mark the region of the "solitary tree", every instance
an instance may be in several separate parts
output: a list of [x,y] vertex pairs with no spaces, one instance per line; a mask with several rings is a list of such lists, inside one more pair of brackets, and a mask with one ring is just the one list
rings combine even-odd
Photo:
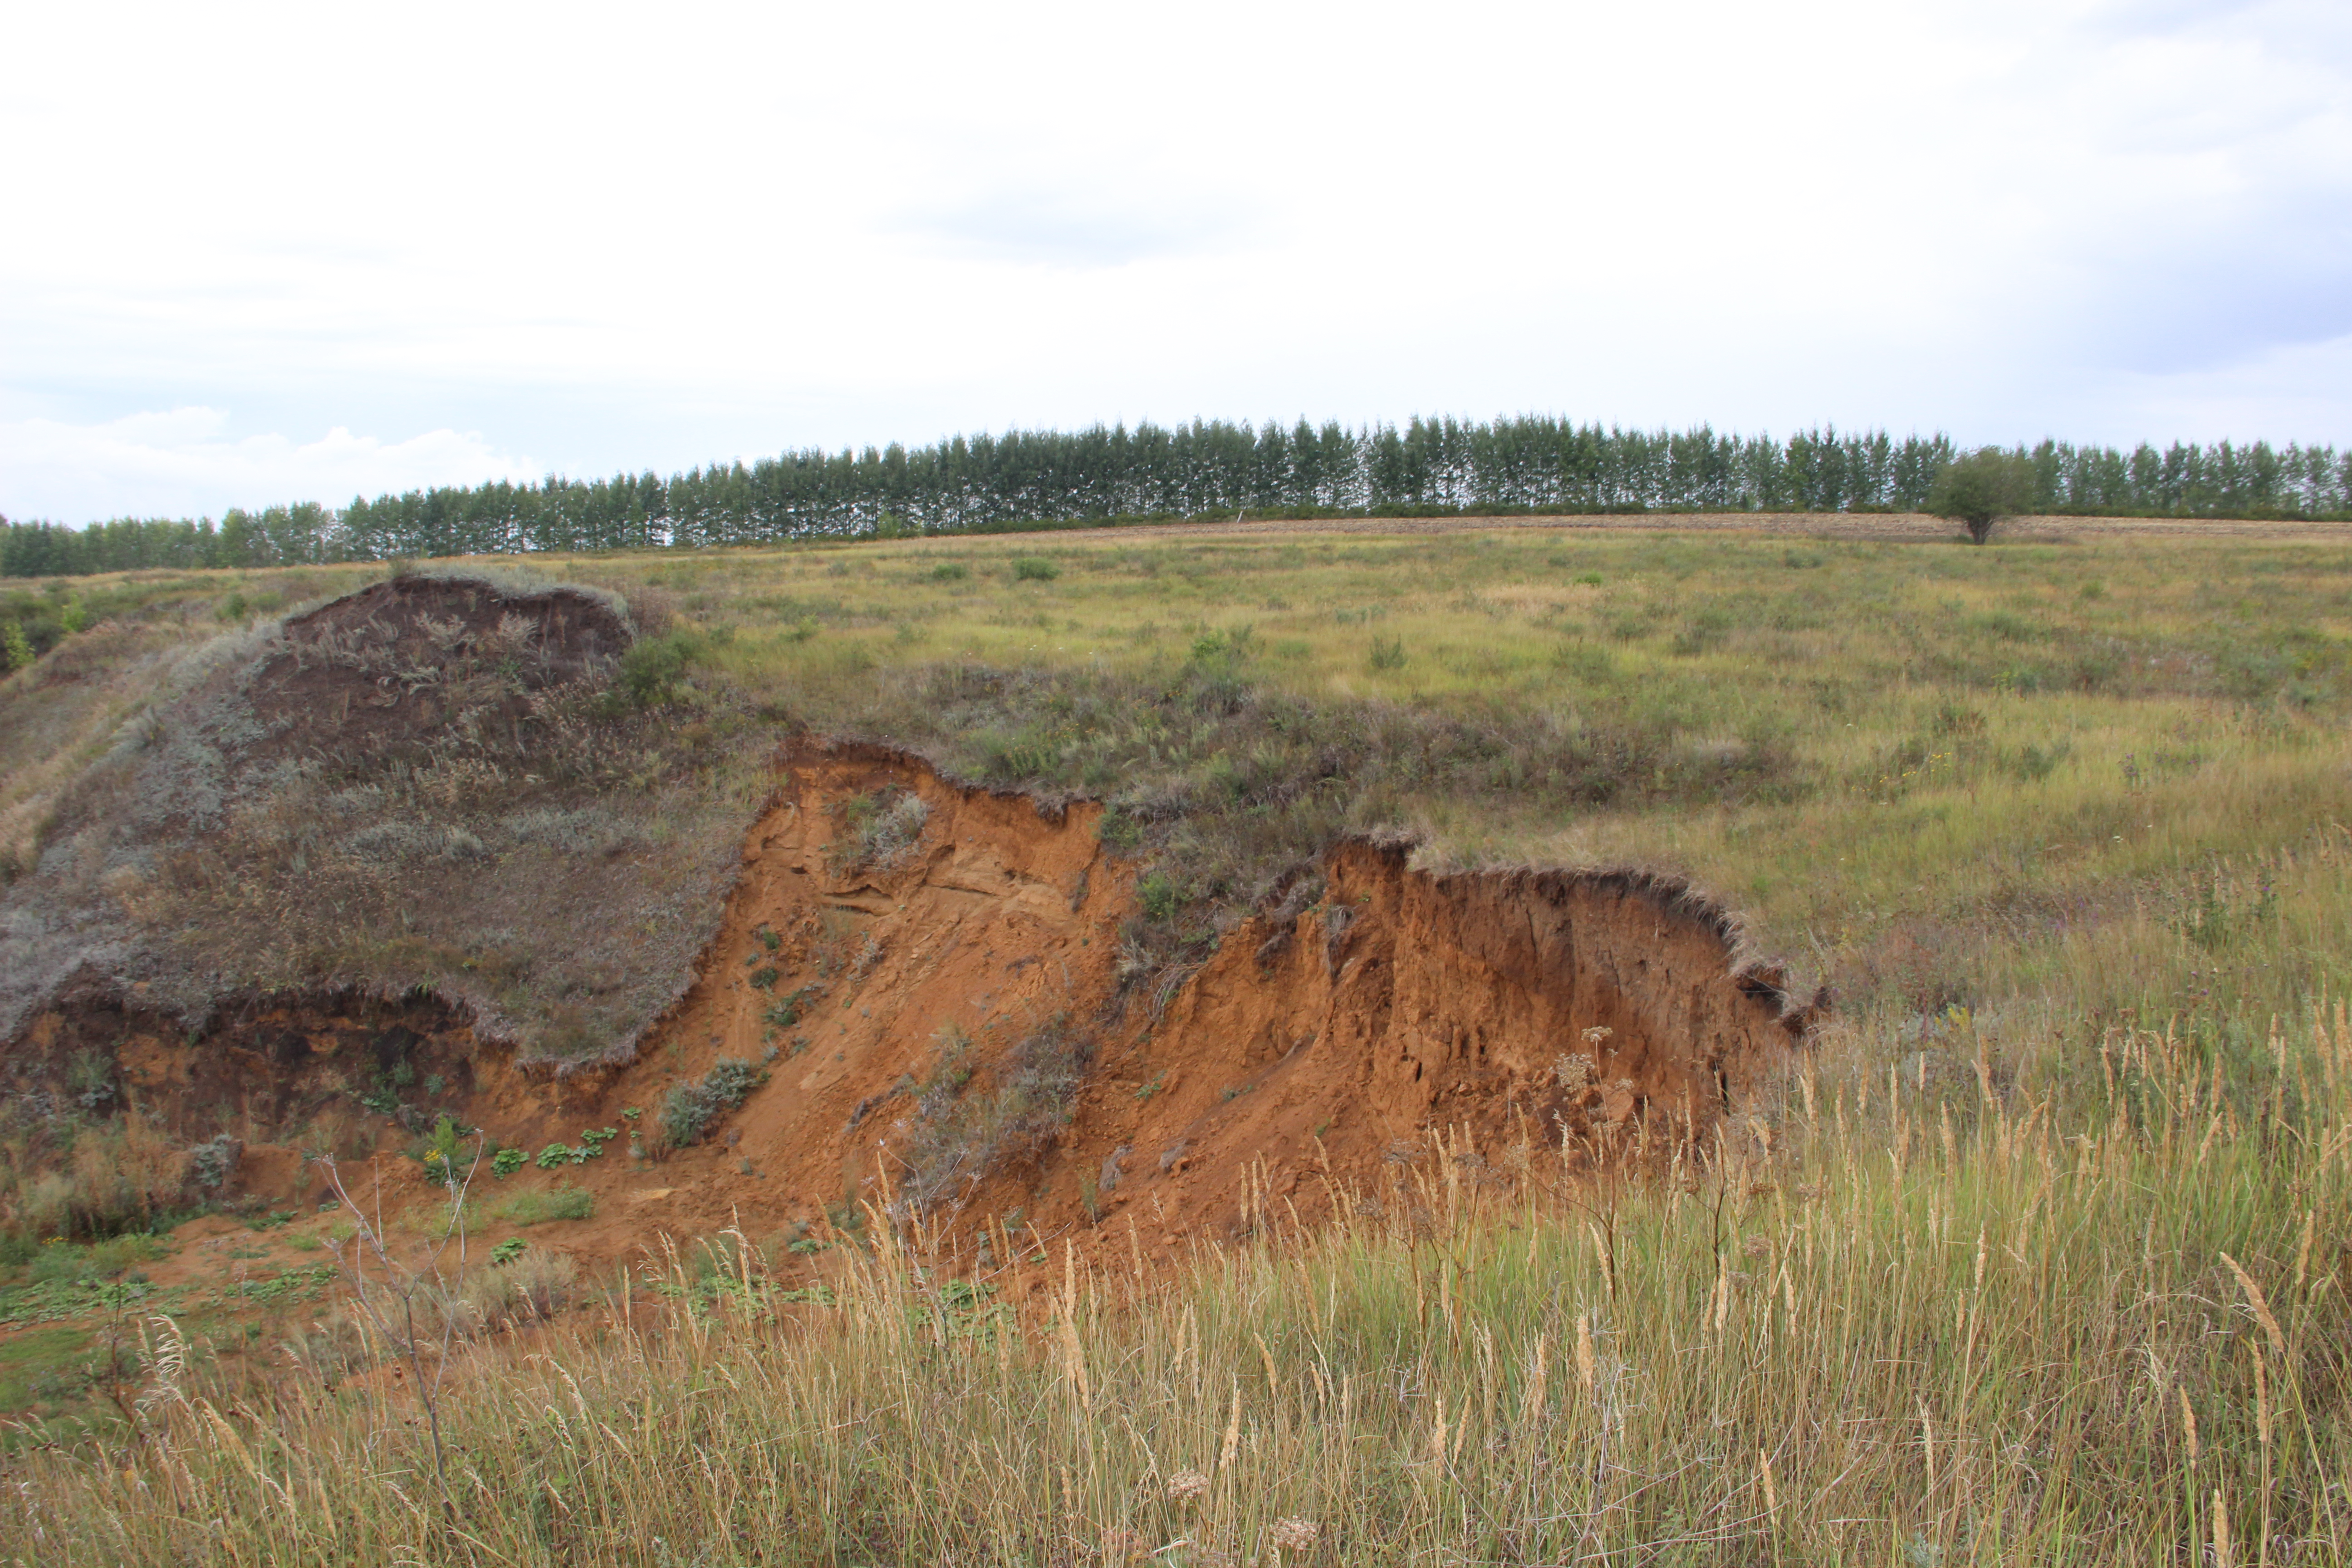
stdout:
[[2034,471],[2025,456],[1988,446],[1947,463],[1937,474],[1926,502],[1926,510],[1932,514],[1963,522],[1976,544],[1986,543],[1997,521],[2030,510],[2037,493]]

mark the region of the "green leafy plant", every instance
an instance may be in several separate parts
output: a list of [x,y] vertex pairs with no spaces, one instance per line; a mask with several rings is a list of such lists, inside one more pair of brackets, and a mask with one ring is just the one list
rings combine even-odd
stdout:
[[765,1010],[761,1016],[767,1024],[779,1028],[788,1028],[795,1026],[822,993],[823,985],[812,983],[787,994]]
[[541,1170],[552,1170],[572,1162],[573,1150],[568,1145],[559,1141],[547,1145],[537,1157],[535,1163]]
[[434,1180],[446,1185],[455,1185],[464,1175],[460,1145],[467,1131],[459,1126],[452,1116],[445,1114],[438,1118],[417,1156]]
[[1136,889],[1138,902],[1146,919],[1157,922],[1165,921],[1172,918],[1181,901],[1178,889],[1172,879],[1164,872],[1155,869],[1139,879]]
[[6,671],[13,672],[28,667],[35,661],[37,655],[21,623],[12,620],[0,632],[0,664],[4,664]]
[[1052,581],[1061,575],[1060,567],[1051,560],[1036,557],[1020,557],[1013,562],[1013,575],[1016,581]]
[[491,1165],[493,1175],[501,1180],[511,1175],[525,1166],[530,1158],[523,1149],[513,1147],[500,1147],[493,1156]]

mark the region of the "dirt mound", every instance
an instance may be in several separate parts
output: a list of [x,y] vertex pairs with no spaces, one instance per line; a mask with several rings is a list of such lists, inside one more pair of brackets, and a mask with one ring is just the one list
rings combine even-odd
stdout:
[[718,921],[748,805],[765,795],[772,742],[735,697],[691,692],[694,722],[680,721],[683,684],[671,670],[653,690],[634,690],[625,676],[636,630],[624,604],[601,593],[495,573],[404,574],[285,620],[219,637],[182,658],[161,697],[65,793],[45,830],[35,871],[0,892],[0,1039],[57,1004],[146,1007],[201,1030],[221,1001],[246,996],[431,993],[467,1009],[480,1029],[551,1061],[627,1058],[650,1021],[675,1001]]
[[352,758],[422,747],[451,726],[481,741],[508,737],[533,710],[535,694],[572,681],[601,681],[635,637],[625,609],[610,597],[572,586],[520,587],[485,577],[411,574],[378,583],[284,622],[278,647],[252,674],[247,693],[261,737],[244,749],[247,763],[320,752]]

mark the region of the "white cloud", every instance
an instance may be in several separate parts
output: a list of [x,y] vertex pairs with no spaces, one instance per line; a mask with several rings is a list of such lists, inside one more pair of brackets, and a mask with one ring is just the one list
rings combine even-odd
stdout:
[[[1541,409],[1585,418],[1784,430],[1818,420],[1948,430],[1964,439],[2105,435],[2138,409],[2213,420],[2212,437],[2292,416],[2273,437],[2352,439],[2352,390],[2299,382],[2284,368],[2352,328],[2352,12],[2308,0],[1791,0],[1788,3],[1464,0],[1454,7],[1206,0],[1176,12],[1019,0],[990,6],[909,0],[887,15],[806,0],[668,7],[419,4],[394,7],[18,7],[0,15],[0,51],[40,64],[0,99],[0,199],[22,241],[0,249],[0,409],[66,422],[14,431],[0,507],[100,516],[169,473],[214,507],[372,488],[341,476],[373,462],[478,479],[511,471],[522,448],[573,473],[679,467],[715,456],[1116,417],[1379,417]],[[211,431],[195,441],[247,455],[154,458],[87,435],[138,409],[234,407],[241,429],[436,431],[365,454]]]
[[392,443],[338,426],[309,443],[274,433],[229,437],[227,414],[205,407],[184,407],[80,426],[45,418],[0,421],[0,511],[21,521],[45,517],[74,521],[113,516],[216,516],[227,508],[316,500],[338,505],[352,497],[446,484],[539,479],[537,465],[496,449],[478,435],[441,428]]

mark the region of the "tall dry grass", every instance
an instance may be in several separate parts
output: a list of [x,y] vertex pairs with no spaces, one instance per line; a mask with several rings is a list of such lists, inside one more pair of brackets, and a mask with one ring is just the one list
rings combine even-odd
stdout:
[[438,1489],[413,1404],[393,1382],[229,1393],[152,1350],[137,1434],[113,1445],[21,1454],[0,1547],[16,1563],[348,1562],[512,1563],[1401,1562],[2336,1563],[2352,1540],[2346,1282],[2352,1270],[2352,1023],[2341,1007],[2270,1037],[2259,1063],[2226,1063],[2176,1032],[2119,1028],[2102,1040],[2097,1112],[2071,1124],[1975,1069],[1964,1084],[1809,1076],[1791,1083],[1786,1116],[1745,1126],[1663,1183],[1566,1181],[1531,1148],[1478,1151],[1441,1132],[1328,1228],[1297,1229],[1279,1199],[1254,1197],[1261,1243],[1203,1256],[1177,1289],[1086,1272],[1066,1255],[1008,1234],[992,1285],[1036,1287],[1041,1305],[1016,1322],[881,1226],[828,1293],[782,1292],[745,1247],[701,1281],[672,1254],[590,1326],[527,1347],[458,1343],[443,1395],[448,1488]]

